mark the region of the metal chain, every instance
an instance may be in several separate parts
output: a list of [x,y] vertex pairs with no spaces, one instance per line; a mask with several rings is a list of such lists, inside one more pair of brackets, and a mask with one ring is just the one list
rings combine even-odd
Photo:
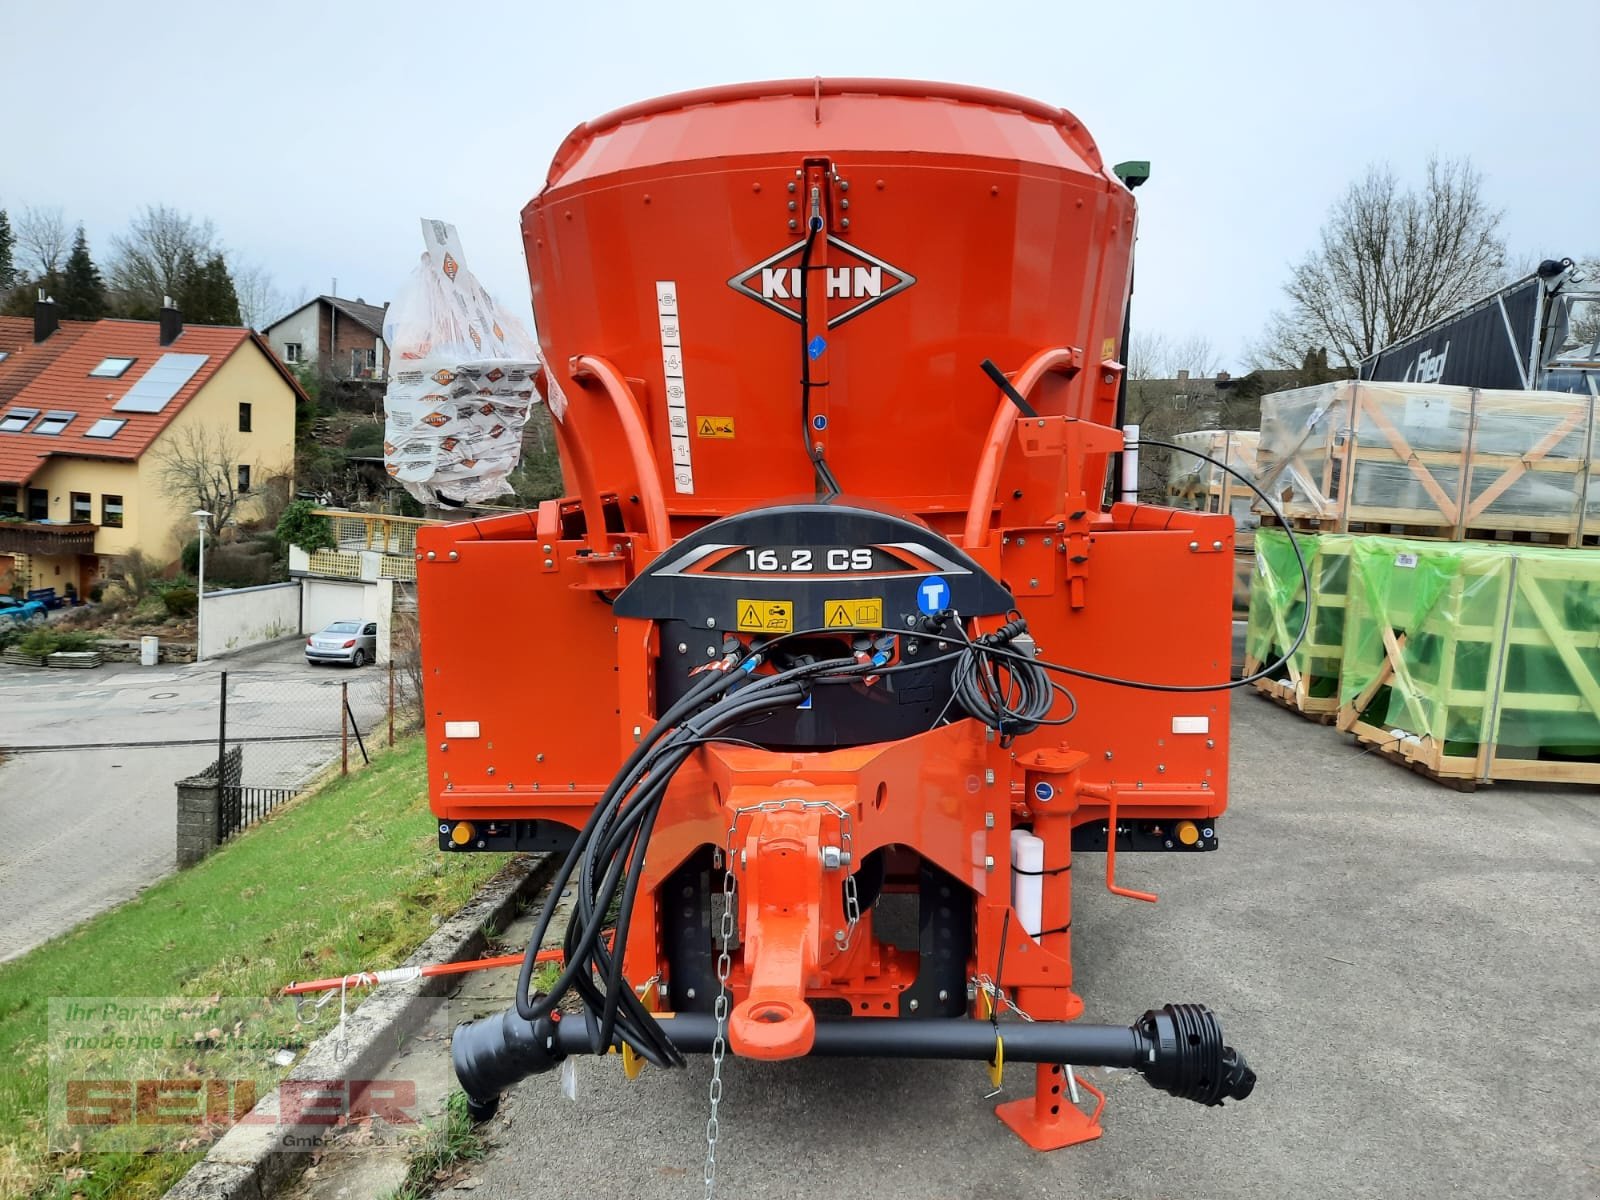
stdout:
[[721,946],[717,961],[719,988],[714,1008],[715,1034],[711,1050],[712,1074],[709,1089],[709,1113],[706,1129],[707,1152],[703,1172],[705,1200],[712,1200],[715,1184],[717,1147],[720,1133],[719,1108],[722,1096],[722,1066],[726,1051],[727,1022],[730,1006],[728,983],[731,972],[731,946],[735,929],[736,880],[733,868],[734,840],[740,818],[753,813],[775,812],[794,807],[825,810],[836,816],[840,824],[841,868],[846,871],[844,890],[845,929],[836,931],[835,938],[841,952],[848,949],[860,917],[860,908],[855,875],[849,871],[853,861],[850,813],[830,801],[806,801],[795,798],[761,803],[734,810],[727,832],[727,843],[723,853],[723,893],[724,908],[719,927]]
[[1035,1019],[1017,1005],[1014,999],[1002,988],[998,987],[987,974],[978,974],[973,977],[973,983],[978,990],[989,995],[995,1006],[996,1012],[1001,1011],[1001,1005],[1015,1013],[1024,1022],[1031,1022]]
[[712,1075],[709,1087],[709,1113],[706,1129],[707,1152],[703,1172],[705,1199],[711,1200],[714,1194],[716,1167],[716,1151],[719,1134],[719,1109],[722,1093],[721,1071],[726,1049],[726,1032],[730,1001],[728,983],[731,970],[731,946],[734,930],[734,922],[736,882],[732,866],[732,843],[734,828],[730,825],[727,848],[723,856],[724,875],[723,886],[724,909],[720,923],[721,947],[717,962],[719,989],[714,1008],[716,1027],[711,1053]]

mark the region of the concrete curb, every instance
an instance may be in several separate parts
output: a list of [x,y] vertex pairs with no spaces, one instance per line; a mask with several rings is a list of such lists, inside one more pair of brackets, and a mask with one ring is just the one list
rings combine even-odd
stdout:
[[[289,1137],[327,1135],[327,1125],[284,1126],[277,1123],[277,1090],[262,1098],[251,1114],[261,1122],[236,1124],[166,1193],[165,1200],[267,1200],[311,1163],[310,1154],[280,1148]],[[399,1040],[413,1032],[424,1020],[430,1000],[446,992],[451,977],[436,977],[387,986],[375,992],[348,1015],[346,1027],[347,1054],[341,1062],[335,1058],[332,1032],[315,1041],[285,1079],[319,1081],[369,1078],[388,1060]],[[520,858],[488,882],[460,911],[446,921],[406,960],[405,966],[477,958],[487,943],[482,929],[487,923],[503,929],[511,921],[519,901],[534,894],[548,879],[557,862],[545,855]]]

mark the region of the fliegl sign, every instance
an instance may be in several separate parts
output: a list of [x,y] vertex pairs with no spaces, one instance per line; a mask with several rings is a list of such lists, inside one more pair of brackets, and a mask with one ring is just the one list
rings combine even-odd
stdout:
[[[734,275],[727,281],[734,290],[798,322],[802,291],[822,294],[826,300],[827,326],[831,329],[906,290],[917,281],[913,274],[830,234],[825,264],[814,260],[808,278],[802,283],[801,261],[805,243],[803,239]],[[823,257],[814,250],[814,259]]]

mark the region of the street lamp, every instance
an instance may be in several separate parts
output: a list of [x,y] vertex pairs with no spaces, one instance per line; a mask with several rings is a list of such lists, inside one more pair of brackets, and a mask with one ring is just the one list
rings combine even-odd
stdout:
[[196,661],[203,659],[203,610],[205,551],[205,539],[207,523],[213,514],[202,508],[194,511],[191,515],[197,519],[199,543],[197,597],[197,626]]

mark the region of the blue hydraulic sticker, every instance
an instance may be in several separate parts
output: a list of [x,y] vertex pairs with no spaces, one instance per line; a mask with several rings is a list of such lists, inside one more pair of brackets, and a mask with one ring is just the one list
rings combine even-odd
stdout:
[[950,595],[949,584],[941,577],[934,574],[925,578],[918,586],[917,599],[919,608],[924,614],[931,615],[939,612],[947,608]]
[[813,699],[812,695],[808,693],[800,703],[796,707],[801,710],[810,710],[813,706]]
[[1041,781],[1036,784],[1034,788],[1034,795],[1037,800],[1041,802],[1047,802],[1053,798],[1054,794],[1054,789],[1053,785],[1047,782]]
[[813,337],[808,344],[807,349],[809,356],[813,361],[819,358],[826,348],[827,344],[826,339],[820,334]]
[[818,414],[812,417],[811,422],[813,427],[816,431],[820,432],[826,429],[828,424],[828,419],[826,415]]

